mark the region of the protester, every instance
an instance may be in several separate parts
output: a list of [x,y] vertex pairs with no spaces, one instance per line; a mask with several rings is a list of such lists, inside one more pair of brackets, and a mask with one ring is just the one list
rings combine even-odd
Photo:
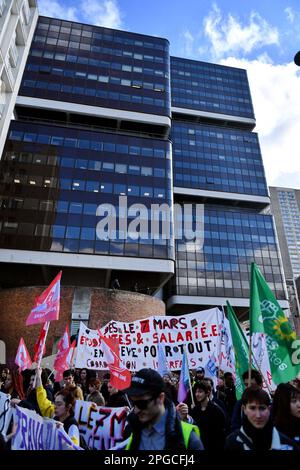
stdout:
[[230,423],[233,412],[234,407],[236,402],[237,402],[236,395],[236,390],[233,375],[231,372],[225,372],[224,375],[224,397],[223,399],[228,417],[228,424]]
[[226,420],[223,411],[210,400],[211,388],[210,384],[206,381],[199,381],[193,387],[193,394],[195,403],[195,407],[190,410],[190,414],[194,420],[195,424],[199,427],[201,439],[205,450],[223,450],[225,440]]
[[63,380],[62,384],[55,382],[54,386],[55,394],[59,391],[66,387],[72,386],[75,387],[74,392],[76,399],[84,400],[83,393],[81,387],[77,386],[75,383],[75,375],[73,371],[74,370],[68,369],[63,372]]
[[[245,389],[251,385],[253,385],[262,388],[263,386],[263,380],[261,375],[257,370],[253,369],[251,369],[251,384],[249,384],[249,370],[245,371],[242,375],[242,379],[244,384]],[[238,400],[235,404],[233,408],[231,422],[231,431],[233,431],[240,428],[240,427],[242,423],[242,401]]]
[[272,408],[274,424],[278,430],[297,442],[300,451],[300,390],[289,383],[283,383],[278,385],[274,395]]
[[36,378],[36,391],[38,403],[42,416],[52,418],[62,423],[64,429],[70,437],[74,444],[79,445],[80,440],[78,424],[74,417],[75,398],[74,393],[76,386],[69,385],[55,394],[54,404],[47,399],[45,390],[42,384],[41,375],[41,369],[37,369]]
[[172,373],[168,373],[164,375],[163,378],[165,385],[165,391],[167,398],[174,402],[176,404],[178,403],[177,398],[177,390],[173,383],[172,382]]
[[9,371],[4,382],[4,383],[1,388],[1,392],[8,394],[12,397],[10,398],[16,398],[22,400],[26,397],[25,396],[23,388],[23,380],[22,376],[18,373],[14,371]]
[[175,406],[171,401],[167,400],[164,391],[164,382],[161,376],[154,370],[148,368],[140,370],[133,376],[130,388],[126,390],[131,399],[134,410],[128,417],[129,424],[131,433],[126,446],[126,450],[166,450],[174,453],[179,454],[187,449],[192,450],[202,450],[203,446],[199,436],[199,432],[197,427],[182,421],[176,411]]
[[79,379],[76,383],[76,385],[80,387],[82,389],[84,400],[85,398],[89,392],[88,386],[89,378],[89,372],[86,368],[82,368],[84,369],[81,369],[79,375]]
[[194,382],[199,382],[203,380],[205,375],[205,369],[202,367],[198,367],[196,370],[195,376],[194,378]]
[[237,430],[230,434],[226,440],[225,446],[225,450],[254,450],[258,451],[275,450],[297,450],[295,443],[285,435],[280,432],[274,426],[270,414],[270,397],[263,389],[255,384],[245,389],[242,396],[242,409],[243,413],[242,422],[242,426]]
[[213,380],[209,377],[206,377],[202,380],[210,385],[211,391],[209,396],[209,400],[215,405],[222,411],[226,421],[227,423],[228,417],[226,407],[224,401],[220,400],[217,396],[217,392],[214,389],[214,384]]
[[119,407],[128,406],[128,402],[125,396],[124,392],[120,391],[114,387],[109,383],[108,384],[108,391],[109,395],[106,404],[107,407]]
[[1,370],[0,383],[0,390],[4,384],[5,381],[10,371],[9,368],[5,367]]
[[[11,399],[11,405],[13,406],[17,405],[28,409],[36,411],[37,413],[41,415],[37,400],[35,386],[35,371],[27,369],[22,372],[23,378],[24,399],[20,400],[21,399],[15,398]],[[51,400],[52,395],[50,398],[47,394],[47,398]]]
[[100,392],[100,388],[101,384],[100,380],[96,378],[90,378],[89,381],[88,386],[89,390],[89,394],[87,395],[85,400],[88,401],[95,403],[98,406],[103,406],[105,405],[105,401],[103,396]]
[[100,391],[103,396],[105,400],[106,403],[109,397],[108,384],[110,380],[110,373],[105,373],[103,376],[102,381],[102,385],[100,389]]

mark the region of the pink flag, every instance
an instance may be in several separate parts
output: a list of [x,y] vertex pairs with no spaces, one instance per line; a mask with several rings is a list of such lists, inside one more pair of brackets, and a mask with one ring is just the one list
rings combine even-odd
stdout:
[[19,344],[15,360],[15,364],[19,366],[19,374],[22,371],[31,367],[32,363],[29,353],[26,346],[23,338],[21,338]]
[[67,324],[63,335],[59,341],[57,345],[58,351],[62,351],[67,349],[70,347],[70,343],[69,328]]
[[121,358],[119,356],[119,344],[116,339],[110,338],[106,338],[99,329],[98,331],[101,341],[101,347],[104,354],[104,358],[106,361],[111,374],[110,383],[113,387],[119,390],[125,389],[129,387],[131,382],[131,374],[129,370],[125,368],[122,364]]
[[58,351],[55,358],[54,363],[54,368],[56,372],[55,378],[56,382],[62,380],[62,373],[70,367],[71,351],[74,346],[74,341],[70,347],[69,329],[67,325],[64,333],[58,343]]
[[46,321],[57,320],[59,316],[60,296],[60,283],[62,272],[61,270],[59,273],[51,283],[44,291],[40,296],[35,299],[35,303],[33,308],[30,313],[26,321],[26,326],[29,325],[46,322]]
[[45,322],[40,332],[40,333],[39,337],[34,346],[34,359],[33,357],[34,362],[38,363],[46,352],[45,339],[48,330],[47,323],[48,322]]

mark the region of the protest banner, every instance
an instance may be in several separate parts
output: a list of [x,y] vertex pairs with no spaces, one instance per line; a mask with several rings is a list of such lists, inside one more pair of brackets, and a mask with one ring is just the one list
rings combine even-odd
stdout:
[[0,434],[1,432],[4,436],[7,434],[7,430],[12,416],[12,410],[10,406],[10,396],[11,395],[0,392]]
[[90,449],[101,450],[107,450],[114,446],[119,442],[123,441],[125,422],[128,412],[127,407],[120,407],[116,408],[97,406],[91,402],[76,400],[75,409],[75,419],[77,420],[80,432],[81,435]]
[[[102,334],[108,337],[117,339],[119,343],[119,355],[128,370],[134,371],[147,367],[158,369],[158,343],[162,347],[169,370],[181,370],[184,346],[186,348],[189,368],[194,369],[207,363],[212,353],[218,354],[221,328],[220,319],[222,314],[216,307],[208,310],[175,317],[155,316],[129,323],[111,321],[101,329]],[[108,369],[107,363],[99,335],[96,330],[92,330],[81,322],[79,332],[75,367],[102,370]],[[226,353],[226,348],[223,343],[221,351],[223,359],[222,365],[224,370],[231,370],[232,367],[227,367],[230,360]]]
[[67,434],[64,429],[58,428],[58,424],[55,420],[47,418],[43,418],[34,411],[15,406],[14,421],[17,425],[16,433],[12,440],[12,450],[68,450],[71,448],[75,450],[81,450],[81,447],[75,445]]

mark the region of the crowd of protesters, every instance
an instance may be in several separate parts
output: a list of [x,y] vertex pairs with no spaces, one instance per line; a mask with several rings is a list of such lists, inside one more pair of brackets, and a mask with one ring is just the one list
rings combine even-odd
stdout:
[[[271,395],[263,387],[263,379],[258,371],[251,369],[251,383],[249,379],[249,371],[245,371],[243,378],[245,389],[241,399],[237,400],[233,375],[229,372],[218,371],[218,385],[214,389],[214,381],[206,376],[203,367],[191,372],[191,389],[183,403],[177,401],[179,373],[171,371],[162,377],[153,369],[143,369],[133,374],[131,385],[127,390],[119,391],[110,384],[110,374],[84,369],[65,370],[62,382],[54,382],[51,371],[46,369],[30,370],[24,371],[21,375],[7,367],[2,367],[0,378],[1,391],[10,395],[12,406],[18,405],[35,411],[41,416],[55,419],[64,429],[75,444],[85,448],[74,413],[76,399],[92,402],[95,406],[128,407],[129,412],[124,434],[124,443],[117,448],[132,450],[165,450],[178,452],[185,449],[192,450],[300,450],[300,380],[296,378],[289,383],[281,383]],[[15,429],[12,424],[5,439],[1,435],[0,444],[1,448],[8,448]]]

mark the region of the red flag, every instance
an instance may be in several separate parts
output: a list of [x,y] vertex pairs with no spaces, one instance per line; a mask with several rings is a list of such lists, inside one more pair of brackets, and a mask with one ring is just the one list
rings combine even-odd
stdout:
[[131,375],[130,371],[123,366],[119,367],[114,366],[116,365],[108,364],[111,376],[110,380],[110,384],[115,388],[119,390],[123,390],[128,388],[129,386],[130,388],[131,380]]
[[64,333],[57,345],[58,349],[54,362],[54,368],[56,372],[55,379],[56,381],[62,380],[62,372],[70,368],[70,352],[74,344],[74,341],[70,347],[69,329],[68,325],[67,325]]
[[110,383],[113,387],[119,390],[125,389],[129,387],[131,382],[131,375],[130,371],[123,366],[121,359],[119,355],[119,344],[117,340],[113,338],[105,338],[99,329],[98,331],[101,341],[101,347],[104,354],[104,358],[108,365],[111,374]]
[[[46,352],[45,339],[47,332],[48,328],[47,326],[47,322],[45,322],[40,332],[40,333],[39,337],[34,346],[34,356],[33,361],[37,363],[38,363],[45,353]],[[44,348],[43,346],[44,344]]]
[[65,331],[63,335],[59,341],[57,345],[58,351],[62,351],[67,349],[70,347],[70,343],[69,328],[67,324],[65,330]]
[[59,273],[51,283],[44,291],[40,296],[35,299],[35,303],[33,308],[30,313],[26,321],[26,326],[29,325],[46,322],[46,321],[57,320],[59,316],[60,296],[60,283],[62,272],[61,270]]
[[67,361],[69,365],[69,369],[70,368],[72,367],[74,355],[76,347],[76,338],[72,343],[69,349],[69,352],[67,357]]
[[19,366],[19,374],[22,371],[31,367],[32,363],[30,356],[24,341],[21,337],[19,344],[15,360],[15,364]]

